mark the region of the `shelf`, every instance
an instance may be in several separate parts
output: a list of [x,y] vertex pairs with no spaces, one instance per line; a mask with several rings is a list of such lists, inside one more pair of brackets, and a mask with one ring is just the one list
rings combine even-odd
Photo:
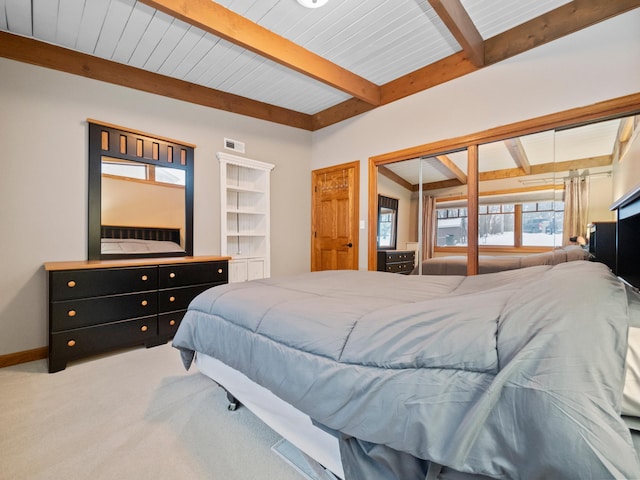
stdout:
[[227,232],[227,237],[263,237],[267,234],[263,233],[255,233],[257,232],[251,233],[230,232]]
[[242,281],[270,277],[270,218],[269,205],[270,175],[273,165],[220,152],[217,155],[220,162],[221,210],[221,254],[231,256],[237,260],[230,272],[230,281]]
[[248,193],[259,194],[263,194],[266,192],[262,189],[259,189],[247,187],[243,187],[232,185],[227,185],[226,188],[229,191],[233,192]]
[[242,210],[230,208],[228,208],[227,211],[228,214],[257,215],[265,215],[267,214],[263,211],[247,210]]

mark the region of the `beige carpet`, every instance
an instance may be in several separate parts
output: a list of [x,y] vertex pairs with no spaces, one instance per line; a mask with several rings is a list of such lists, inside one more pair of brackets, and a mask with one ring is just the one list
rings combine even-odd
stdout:
[[48,375],[46,360],[0,369],[0,480],[81,479],[191,479],[214,479],[218,480],[255,479],[301,480],[301,475],[270,450],[280,438],[245,408],[229,413],[224,390],[195,370],[185,373],[177,351],[168,345],[148,349],[138,348],[71,363],[64,371]]

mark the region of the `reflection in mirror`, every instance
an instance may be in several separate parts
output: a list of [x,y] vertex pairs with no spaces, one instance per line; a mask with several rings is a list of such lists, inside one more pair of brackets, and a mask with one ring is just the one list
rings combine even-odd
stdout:
[[555,182],[554,136],[552,130],[491,143],[479,146],[480,187],[479,210],[479,247],[481,251],[490,251],[494,254],[532,253],[545,251],[562,244],[563,203],[560,188]]
[[[103,233],[101,237],[101,254],[150,253],[168,253],[185,254],[185,170],[107,157],[102,157],[101,208],[101,225]],[[147,238],[123,234],[106,236],[106,232],[126,232],[132,229],[145,229]],[[158,232],[151,239],[152,231]]]
[[378,195],[378,222],[377,245],[378,250],[395,250],[397,243],[398,206],[399,200],[381,195]]
[[[640,143],[640,115],[631,115],[626,117],[606,119],[585,124],[515,137],[478,145],[478,248],[481,274],[483,257],[499,258],[506,265],[508,257],[520,259],[539,254],[558,254],[571,250],[575,260],[588,250],[598,258],[594,241],[599,225],[601,233],[615,230],[615,221],[615,215],[608,207],[637,184],[640,173],[640,162],[634,162]],[[459,254],[466,255],[467,247],[474,244],[466,233],[471,221],[468,217],[467,188],[467,151],[456,151],[448,153],[378,165],[378,190],[386,177],[412,191],[412,215],[411,240],[420,238],[422,246],[419,253],[426,259],[436,259]],[[422,213],[433,208],[425,202],[431,196],[435,202],[435,226],[432,234],[428,232],[429,222]],[[438,273],[457,273],[443,266]],[[434,238],[432,253],[428,247],[430,238]],[[416,226],[423,221],[426,228]],[[599,258],[608,258],[605,251]]]

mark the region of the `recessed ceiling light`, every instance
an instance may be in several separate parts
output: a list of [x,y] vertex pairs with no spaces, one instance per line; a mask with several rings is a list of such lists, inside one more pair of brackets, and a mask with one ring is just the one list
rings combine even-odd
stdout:
[[297,0],[298,3],[303,6],[309,8],[317,8],[322,6],[326,4],[328,0]]

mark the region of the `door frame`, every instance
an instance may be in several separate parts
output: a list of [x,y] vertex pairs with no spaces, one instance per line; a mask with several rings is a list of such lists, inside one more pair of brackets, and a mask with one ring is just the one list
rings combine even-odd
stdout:
[[352,231],[351,230],[354,258],[354,270],[359,270],[359,223],[360,167],[360,160],[355,161],[313,170],[311,173],[311,185],[312,191],[311,208],[311,242],[310,269],[313,270],[315,251],[316,211],[316,197],[315,186],[317,177],[320,175],[350,168],[354,168],[354,185],[352,193],[353,199],[351,210],[349,213],[352,219],[351,225]]

